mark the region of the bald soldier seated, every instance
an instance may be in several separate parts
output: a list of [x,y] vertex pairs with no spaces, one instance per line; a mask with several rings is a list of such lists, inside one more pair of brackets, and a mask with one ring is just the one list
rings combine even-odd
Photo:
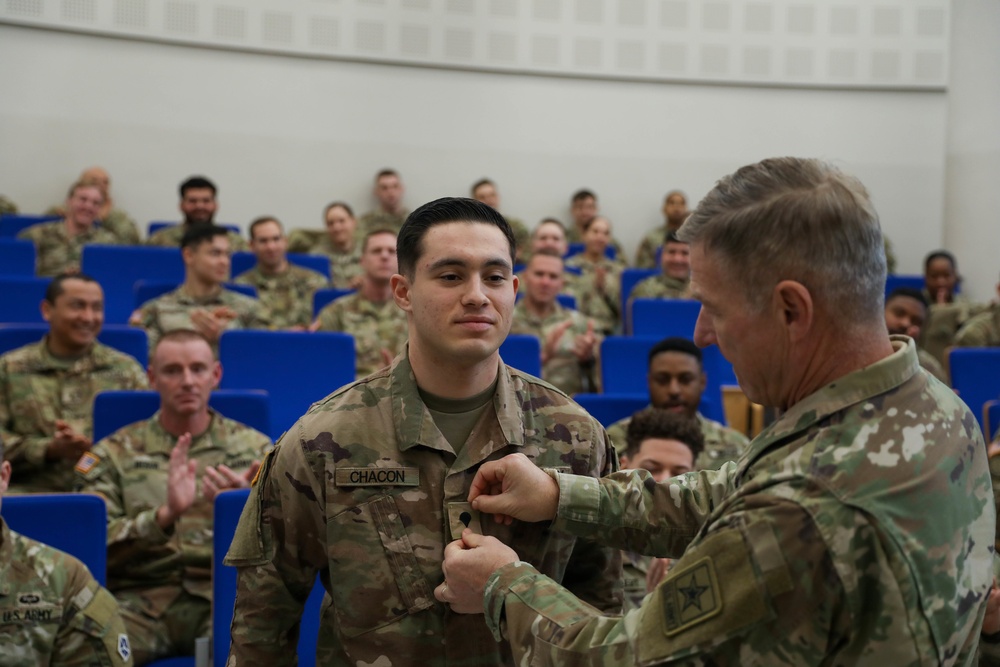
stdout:
[[159,658],[193,654],[194,640],[209,633],[211,610],[212,515],[214,496],[224,489],[247,487],[272,441],[265,435],[219,414],[207,404],[223,373],[206,339],[192,330],[176,330],[161,337],[148,365],[150,385],[160,394],[160,409],[150,418],[122,428],[101,441],[76,466],[78,489],[103,496],[108,507],[108,586],[120,603],[138,666]]

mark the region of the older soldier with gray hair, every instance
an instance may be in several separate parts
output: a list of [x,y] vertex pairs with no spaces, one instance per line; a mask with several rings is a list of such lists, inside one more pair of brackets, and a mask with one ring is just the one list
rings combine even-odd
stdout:
[[444,547],[468,526],[514,545],[526,560],[602,610],[616,613],[621,606],[620,554],[543,525],[482,523],[465,498],[477,467],[516,450],[539,466],[559,467],[594,479],[615,469],[614,453],[598,423],[558,389],[503,364],[497,350],[509,331],[517,286],[512,270],[515,251],[514,235],[504,218],[491,207],[471,199],[443,198],[414,210],[400,230],[397,248],[399,273],[391,277],[394,300],[407,316],[409,344],[390,366],[340,390],[314,405],[288,432],[265,463],[244,512],[227,560],[239,569],[229,665],[292,666],[302,607],[318,575],[329,595],[320,632],[318,665],[513,666],[509,648],[493,637],[479,618],[456,615],[434,600]]
[[882,309],[886,264],[879,221],[861,182],[816,159],[779,158],[744,167],[718,182],[680,230],[692,246],[693,293],[703,303],[694,338],[699,345],[720,344],[749,398],[782,411],[739,460],[716,471],[694,472],[657,484],[642,470],[591,480],[554,470],[547,474],[517,455],[481,466],[469,497],[473,507],[500,520],[554,520],[554,528],[656,556],[680,557],[668,575],[641,607],[621,618],[601,616],[495,539],[467,533],[446,548],[445,581],[435,595],[458,612],[481,613],[496,638],[505,637],[522,665],[620,665],[678,663],[702,665],[973,665],[992,575],[994,511],[984,443],[975,418],[954,393],[920,368],[912,339],[887,335]]

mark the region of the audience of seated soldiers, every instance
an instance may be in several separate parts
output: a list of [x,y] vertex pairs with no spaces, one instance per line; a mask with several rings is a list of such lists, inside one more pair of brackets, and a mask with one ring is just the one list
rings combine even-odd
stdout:
[[[152,234],[147,241],[148,246],[179,247],[186,232],[194,226],[214,224],[216,214],[218,210],[217,188],[213,182],[202,176],[192,176],[179,185],[180,202],[178,206],[184,217],[180,224],[165,227]],[[231,251],[243,251],[249,248],[242,236],[234,231],[227,230]]]
[[[884,310],[887,329],[890,335],[905,335],[916,340],[920,339],[921,332],[928,315],[928,304],[922,290],[906,287],[900,287],[895,289],[886,297]],[[919,364],[926,370],[944,383],[949,384],[948,376],[941,364],[924,349],[917,347]]]
[[181,329],[168,332],[159,340],[150,358],[148,373],[150,386],[160,394],[159,410],[150,418],[125,426],[96,444],[76,465],[77,489],[103,497],[108,511],[108,587],[119,601],[137,666],[161,658],[194,654],[194,640],[209,635],[211,624],[213,501],[222,490],[248,487],[272,441],[264,434],[223,416],[207,405],[222,376],[222,369],[206,339],[195,331]]
[[145,303],[130,316],[129,323],[144,329],[149,337],[150,350],[154,350],[160,337],[167,332],[177,329],[194,329],[208,340],[217,354],[220,336],[225,330],[270,328],[270,316],[258,300],[224,287],[230,272],[231,249],[228,230],[211,224],[195,224],[186,231],[181,242],[181,252],[185,270],[185,281],[176,289]]
[[[717,469],[727,462],[737,460],[750,442],[746,436],[716,421],[706,418],[698,411],[708,379],[703,367],[703,353],[691,340],[672,336],[659,342],[649,351],[647,380],[651,406],[696,418],[701,427],[705,446],[696,461],[696,469]],[[621,448],[627,441],[626,435],[631,416],[614,423],[606,430],[616,448]]]
[[[471,186],[471,197],[487,205],[500,212],[500,197],[495,183],[487,178],[482,178]],[[516,259],[519,262],[523,260],[530,241],[530,233],[525,224],[519,219],[505,215],[504,217],[513,231],[517,248]]]
[[[93,166],[84,170],[79,177],[79,182],[96,185],[101,191],[104,200],[99,210],[97,217],[98,223],[101,228],[115,236],[119,243],[127,245],[139,245],[141,241],[138,225],[124,210],[116,208],[110,192],[111,179],[109,173],[101,167]],[[47,212],[62,216],[66,216],[66,208],[64,204],[51,207]]]
[[105,390],[146,389],[146,375],[136,359],[96,341],[103,325],[103,289],[93,278],[82,274],[62,274],[49,283],[40,309],[49,326],[48,333],[39,341],[0,355],[0,437],[6,445],[7,457],[14,469],[11,492],[63,492],[72,490],[73,463],[91,448],[93,428],[92,407],[95,394]]
[[555,298],[563,291],[564,281],[563,258],[556,253],[540,250],[532,255],[524,271],[524,295],[514,307],[510,334],[532,334],[539,339],[541,350],[542,378],[568,394],[599,391],[598,349],[602,338],[593,321],[577,311],[565,308]]
[[396,249],[396,234],[391,230],[371,230],[363,240],[360,264],[363,271],[361,284],[355,293],[335,299],[321,310],[310,329],[314,331],[331,331],[351,334],[355,340],[356,377],[360,379],[389,364],[403,349],[407,336],[407,323],[405,313],[395,304],[389,279],[397,272]]
[[40,276],[53,276],[63,273],[76,273],[80,271],[83,247],[89,244],[119,244],[118,238],[97,224],[104,198],[101,188],[92,182],[78,181],[70,187],[65,204],[65,214],[62,220],[35,224],[21,231],[17,238],[32,240],[36,248],[36,274]]
[[947,349],[954,344],[956,335],[963,325],[982,310],[985,306],[971,302],[959,291],[962,280],[958,270],[955,257],[947,250],[936,250],[927,255],[924,262],[924,295],[930,306],[927,320],[923,328],[919,345],[938,360],[942,365],[947,366]]
[[327,278],[316,271],[292,264],[287,258],[287,239],[280,221],[273,217],[265,216],[252,221],[249,229],[250,247],[256,258],[256,266],[234,278],[234,283],[248,285],[256,289],[258,299],[270,318],[270,324],[273,329],[305,330],[312,321],[313,297],[317,289],[325,287],[328,283]]
[[601,333],[605,335],[610,335],[618,330],[621,322],[621,274],[624,265],[619,259],[609,259],[605,253],[611,242],[611,226],[609,221],[601,216],[597,216],[584,224],[583,239],[584,251],[565,259],[565,267],[576,269],[581,273],[570,282],[569,291],[575,296],[577,309],[580,313],[592,319]]
[[[597,195],[590,190],[582,189],[574,193],[571,198],[570,213],[574,224],[566,229],[566,238],[569,243],[578,243],[583,241],[584,226],[599,214]],[[612,237],[609,244],[614,248],[615,258],[627,263],[626,256],[620,243]]]
[[674,232],[667,232],[660,256],[660,274],[643,279],[632,288],[629,295],[629,301],[639,298],[651,298],[676,299],[689,297],[690,271],[690,249],[688,244],[680,240]]

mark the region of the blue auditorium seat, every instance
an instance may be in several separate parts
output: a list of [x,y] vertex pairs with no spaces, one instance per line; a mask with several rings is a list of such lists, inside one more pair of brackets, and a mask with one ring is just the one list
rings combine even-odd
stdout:
[[10,238],[0,237],[0,275],[23,276],[30,277],[35,275],[36,259],[36,252],[34,243],[29,240],[21,240]]
[[15,238],[20,231],[36,224],[54,221],[62,219],[61,215],[35,214],[5,214],[0,217],[0,238]]
[[521,371],[537,377],[541,377],[541,348],[539,339],[535,336],[530,334],[509,334],[499,348],[500,356],[504,363]]
[[654,299],[643,298],[633,300],[631,307],[632,334],[638,336],[656,336],[662,338],[678,336],[692,340],[701,305],[698,301],[685,299]]
[[40,494],[6,495],[0,506],[0,513],[11,528],[17,532],[73,555],[85,564],[98,582],[105,586],[107,577],[107,511],[105,501],[98,496],[89,494],[66,493],[62,494]]
[[317,317],[320,310],[331,302],[337,299],[354,293],[355,289],[339,288],[321,288],[314,293],[313,300],[313,317]]
[[[180,223],[173,221],[150,221],[147,226],[147,232],[148,236],[152,236],[156,232],[165,228],[174,226]],[[215,223],[216,225],[227,229],[237,234],[242,235],[242,231],[239,225],[228,223]]]
[[312,403],[321,400],[342,386],[355,380],[356,368],[354,338],[348,334],[336,332],[318,332],[314,333],[250,330],[225,331],[220,339],[219,358],[223,366],[222,388],[231,389],[262,389],[268,391],[271,401],[271,435],[275,440],[306,412]]
[[90,245],[84,247],[82,257],[82,272],[94,278],[102,285],[105,298],[105,321],[110,323],[125,324],[135,308],[134,286],[136,282],[142,280],[172,282],[177,286],[184,281],[184,267],[179,248]]
[[887,296],[897,288],[904,287],[922,290],[925,284],[925,279],[923,275],[913,275],[889,274],[886,279],[885,294]]
[[[952,348],[949,353],[949,367],[953,388],[959,396],[969,407],[975,415],[981,427],[984,428],[984,410],[987,402],[996,399],[1000,399],[1000,347],[989,348]],[[991,434],[984,434],[988,439]]]
[[[160,399],[157,392],[148,390],[126,391],[102,391],[95,396],[93,412],[93,441],[98,441],[127,425],[151,417],[159,407]],[[226,417],[247,425],[265,434],[270,435],[270,402],[267,392],[260,390],[219,390],[213,391],[209,399],[209,405]]]
[[23,276],[0,276],[0,322],[7,323],[35,323],[44,322],[40,306],[51,278],[45,277]]
[[644,392],[639,394],[579,393],[573,397],[586,411],[594,417],[606,428],[612,424],[646,407],[649,403],[648,393]]
[[621,312],[623,316],[624,333],[628,334],[632,333],[629,318],[628,300],[634,287],[640,282],[646,278],[660,274],[661,270],[657,268],[651,269],[634,268],[630,267],[623,270],[620,279],[621,301]]
[[[230,632],[236,595],[237,573],[236,568],[225,565],[223,561],[232,541],[244,506],[249,495],[249,490],[235,490],[220,493],[215,499],[213,547],[213,666],[225,667],[230,647]],[[299,666],[316,666],[316,652],[320,621],[320,612],[326,592],[318,576],[310,595],[305,604],[300,622],[297,652]]]

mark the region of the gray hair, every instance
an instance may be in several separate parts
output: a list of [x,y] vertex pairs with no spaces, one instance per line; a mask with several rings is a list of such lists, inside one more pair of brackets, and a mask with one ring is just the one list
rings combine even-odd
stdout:
[[864,324],[882,321],[886,263],[883,237],[877,215],[864,185],[857,179],[820,160],[786,157],[768,159],[742,168],[720,180],[702,200],[677,233],[680,239],[717,256],[729,279],[738,283],[749,306],[759,312],[769,300],[773,287],[783,279],[803,283],[815,300],[841,322]]

